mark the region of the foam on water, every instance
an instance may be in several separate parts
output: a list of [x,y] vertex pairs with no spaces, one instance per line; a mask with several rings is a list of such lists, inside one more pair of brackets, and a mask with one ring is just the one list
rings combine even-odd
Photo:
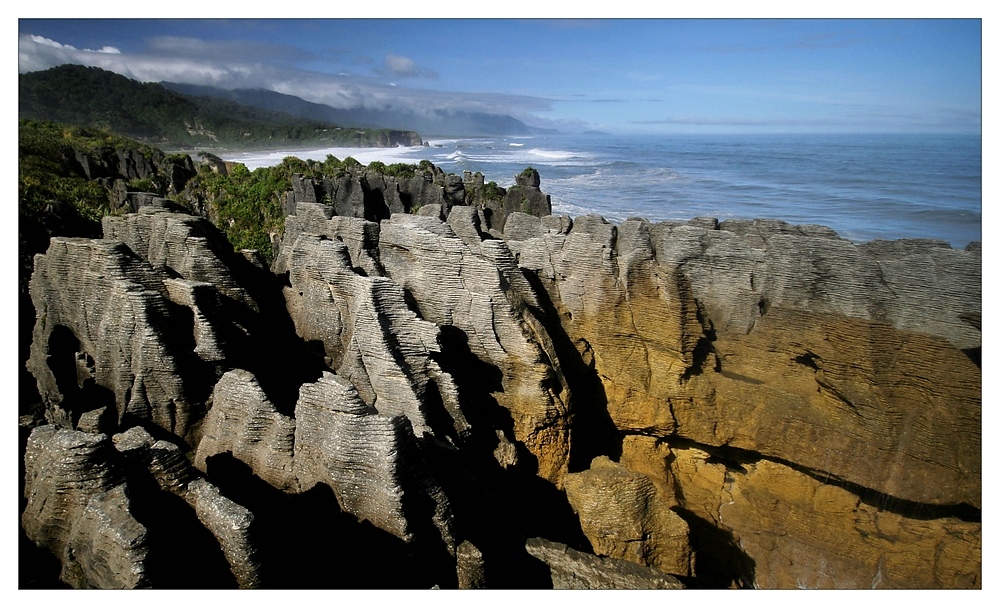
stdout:
[[386,164],[399,163],[411,163],[414,155],[424,152],[425,147],[367,148],[357,148],[336,147],[302,150],[288,150],[251,152],[227,155],[224,160],[239,162],[246,165],[248,169],[253,170],[260,167],[273,166],[281,163],[284,158],[292,156],[305,160],[324,161],[327,155],[331,155],[341,160],[349,156],[366,165],[377,160]]
[[328,152],[341,159],[350,155],[366,165],[371,161],[416,163],[426,158],[448,172],[477,171],[505,188],[511,186],[516,175],[529,165],[540,171],[542,190],[552,197],[553,213],[573,215],[598,214],[617,222],[636,215],[652,220],[685,220],[700,216],[743,219],[770,218],[796,223],[827,225],[851,240],[914,238],[942,238],[958,248],[981,238],[981,138],[976,136],[862,135],[714,136],[548,136],[436,139],[427,147],[379,149],[340,148],[301,152],[273,152],[227,158],[247,163],[249,168],[279,163],[287,155],[323,160]]

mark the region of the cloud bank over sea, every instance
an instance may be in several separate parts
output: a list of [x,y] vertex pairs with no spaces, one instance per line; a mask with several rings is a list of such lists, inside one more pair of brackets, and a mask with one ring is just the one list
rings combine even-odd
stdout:
[[437,79],[437,72],[405,56],[388,54],[379,62],[354,58],[354,63],[373,63],[370,76],[350,74],[332,74],[299,68],[296,64],[317,60],[312,54],[292,46],[237,40],[214,41],[172,36],[151,37],[140,52],[128,52],[112,47],[96,49],[79,48],[39,35],[20,33],[18,43],[18,72],[23,73],[42,70],[68,63],[105,69],[141,82],[174,82],[232,89],[266,89],[342,109],[402,110],[427,115],[442,111],[499,114],[506,114],[538,124],[548,122],[535,114],[550,110],[553,102],[541,97],[501,93],[436,90],[398,84],[396,79],[411,82]]
[[[19,19],[19,73],[68,63],[96,66],[145,82],[171,82],[231,89],[266,89],[348,111],[405,113],[423,118],[464,113],[509,116],[530,127],[568,131],[601,131],[621,134],[750,133],[981,133],[983,62],[983,19],[944,19],[612,19],[608,20],[490,19],[350,19],[290,18],[286,19]],[[477,132],[440,131],[427,134],[471,135]]]

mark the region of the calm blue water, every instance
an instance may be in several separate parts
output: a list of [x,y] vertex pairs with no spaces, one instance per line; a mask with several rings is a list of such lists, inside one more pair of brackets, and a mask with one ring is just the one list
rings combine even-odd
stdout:
[[[639,215],[652,221],[689,219],[700,216],[746,219],[771,218],[798,224],[821,224],[835,229],[841,236],[858,242],[875,239],[930,238],[946,240],[958,248],[981,238],[981,138],[977,135],[668,135],[655,136],[563,135],[555,136],[431,140],[432,147],[350,152],[364,164],[378,158],[386,162],[415,162],[427,158],[448,172],[478,171],[505,188],[513,183],[513,176],[530,165],[541,174],[541,189],[552,196],[553,213],[576,216],[595,212],[614,222]],[[241,158],[251,168],[269,161]],[[310,157],[322,161],[324,150]],[[345,150],[336,150],[333,154],[343,159]]]
[[436,145],[420,154],[449,172],[479,171],[502,186],[513,184],[513,175],[530,165],[540,171],[542,190],[552,196],[553,213],[574,215],[597,213],[614,222],[637,216],[652,220],[685,220],[699,216],[746,219],[767,218],[829,226],[851,240],[930,238],[946,240],[958,248],[981,238],[981,140],[979,136],[943,135],[686,135],[629,137],[586,135],[432,141]]

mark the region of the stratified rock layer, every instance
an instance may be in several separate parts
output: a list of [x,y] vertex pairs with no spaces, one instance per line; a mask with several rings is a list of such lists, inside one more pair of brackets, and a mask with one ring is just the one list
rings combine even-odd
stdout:
[[72,587],[116,589],[149,587],[146,571],[148,554],[147,531],[133,516],[121,470],[114,465],[114,450],[108,436],[67,430],[45,425],[34,430],[29,437],[25,460],[26,469],[25,494],[27,505],[21,516],[21,525],[30,540],[48,549],[62,561],[61,579]]
[[537,462],[535,468],[540,476],[558,485],[567,469],[570,446],[570,394],[547,329],[535,312],[537,301],[534,291],[517,266],[514,258],[504,241],[461,239],[450,226],[432,218],[417,216],[395,216],[382,225],[379,243],[380,259],[387,275],[415,300],[420,317],[446,329],[460,355],[477,358],[492,377],[479,378],[480,389],[485,386],[493,400],[510,413],[513,421],[512,436],[507,438],[521,444]]
[[185,373],[184,346],[175,331],[186,324],[166,296],[165,275],[152,269],[121,242],[54,238],[46,254],[37,256],[30,290],[37,314],[28,368],[36,378],[49,421],[68,426],[85,411],[111,403],[116,409],[119,420],[127,414],[153,423],[178,436],[184,436],[201,408],[197,395],[192,394],[189,375]]
[[568,475],[565,482],[568,499],[580,518],[582,528],[597,554],[656,568],[669,574],[686,576],[690,574],[691,557],[687,525],[682,518],[669,509],[672,500],[660,495],[652,481],[645,475],[631,471],[605,457],[597,457],[587,471]]
[[[28,367],[37,382],[47,421],[27,438],[22,526],[29,539],[60,557],[64,581],[75,587],[160,587],[173,576],[171,528],[199,537],[208,570],[231,586],[260,587],[280,578],[281,518],[297,518],[293,505],[321,504],[337,522],[331,532],[368,545],[332,548],[423,586],[474,588],[513,584],[582,588],[676,588],[675,573],[693,586],[784,588],[964,588],[981,586],[981,253],[924,240],[852,244],[824,227],[697,218],[686,224],[547,216],[536,173],[526,172],[490,206],[482,179],[420,179],[409,185],[372,175],[346,176],[335,186],[296,179],[273,274],[229,251],[215,227],[155,202],[138,213],[106,220],[103,240],[56,238],[36,260],[30,290],[37,315]],[[419,213],[405,193],[430,187]],[[323,206],[321,192],[338,193]]]
[[213,402],[195,458],[196,467],[206,471],[208,459],[225,452],[249,466],[253,473],[279,490],[298,493],[322,482],[333,489],[343,509],[404,540],[413,540],[413,528],[426,522],[414,521],[417,515],[407,512],[405,501],[413,500],[406,492],[429,499],[436,506],[430,516],[442,541],[453,553],[454,543],[447,499],[433,480],[427,477],[417,462],[404,463],[401,457],[420,458],[412,427],[404,415],[384,416],[370,411],[351,384],[327,372],[317,383],[302,385],[294,418],[283,415],[271,404],[254,377],[244,370],[233,370],[225,375],[216,386]]
[[651,568],[642,567],[632,562],[608,557],[601,558],[578,551],[559,543],[554,543],[543,539],[533,538],[527,541],[527,550],[534,557],[544,562],[549,569],[554,589],[594,590],[605,589],[631,590],[646,589],[683,589],[684,585],[677,579]]

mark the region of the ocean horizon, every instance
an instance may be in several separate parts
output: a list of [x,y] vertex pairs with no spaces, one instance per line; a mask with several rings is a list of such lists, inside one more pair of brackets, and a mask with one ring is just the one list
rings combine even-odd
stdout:
[[944,240],[957,249],[982,239],[982,137],[978,134],[826,134],[656,135],[554,135],[428,139],[428,146],[404,148],[334,148],[233,153],[222,157],[245,164],[250,169],[277,164],[287,156],[323,161],[328,153],[341,159],[350,156],[365,164],[377,160],[389,163],[430,161],[449,173],[482,172],[486,180],[507,188],[514,183],[514,176],[530,165],[541,173],[541,189],[551,196],[553,214],[574,216],[595,214],[617,223],[634,216],[653,221],[684,221],[697,217],[714,217],[720,220],[768,218],[796,224],[820,224],[855,242],[915,238]]

